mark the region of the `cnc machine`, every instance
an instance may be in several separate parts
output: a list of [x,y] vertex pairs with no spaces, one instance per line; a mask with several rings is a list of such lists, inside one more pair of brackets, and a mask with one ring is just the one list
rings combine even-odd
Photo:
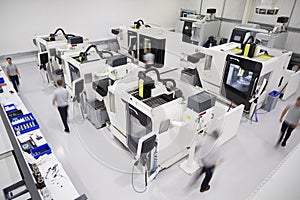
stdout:
[[[147,165],[150,173],[146,175],[152,180],[158,172],[170,166],[190,153],[189,149],[195,142],[198,134],[202,134],[209,129],[211,120],[213,122],[213,127],[224,131],[219,131],[224,134],[222,143],[227,141],[235,135],[242,114],[243,106],[232,110],[233,111],[228,113],[237,122],[228,129],[223,124],[228,106],[216,101],[216,96],[178,80],[168,79],[162,79],[157,69],[151,68],[144,71],[140,71],[137,76],[129,76],[109,83],[106,92],[102,93],[107,110],[110,122],[109,131],[129,149],[133,156],[140,155],[139,149],[140,141],[155,140],[156,144],[148,155]],[[189,173],[192,166],[184,164],[184,170]],[[155,71],[155,74],[150,74]]]
[[197,69],[202,87],[217,94],[221,94],[232,101],[238,104],[244,104],[246,111],[250,109],[251,101],[252,97],[256,95],[259,89],[263,87],[263,92],[258,99],[258,105],[260,108],[263,104],[267,93],[271,91],[271,90],[282,91],[288,82],[290,74],[287,72],[287,68],[292,52],[265,47],[256,47],[256,54],[251,58],[241,55],[242,50],[240,44],[232,42],[207,49],[200,49],[201,53],[197,54],[198,59],[193,62],[188,62],[189,69]]

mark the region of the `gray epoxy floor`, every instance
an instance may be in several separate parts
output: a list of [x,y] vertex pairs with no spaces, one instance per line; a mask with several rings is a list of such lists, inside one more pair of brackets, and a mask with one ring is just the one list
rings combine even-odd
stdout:
[[[141,194],[134,192],[131,186],[131,160],[129,155],[120,144],[112,138],[106,129],[96,130],[88,120],[79,125],[74,122],[72,112],[70,108],[70,124],[71,134],[63,133],[63,128],[56,108],[51,103],[54,86],[46,86],[35,63],[25,63],[18,65],[22,75],[20,95],[28,109],[34,113],[48,142],[79,192],[84,193],[92,200],[103,199],[157,199],[161,200],[178,199],[202,199],[213,200],[220,199],[224,200],[247,199],[271,172],[295,146],[300,140],[299,128],[295,131],[285,148],[275,148],[274,145],[278,136],[280,127],[279,118],[281,112],[286,104],[295,100],[295,96],[284,102],[279,100],[276,108],[269,113],[259,110],[259,123],[251,122],[243,117],[237,136],[222,146],[222,161],[216,170],[211,183],[211,190],[205,193],[199,193],[199,187],[200,181],[193,185],[189,185],[192,177],[184,173],[176,164],[160,173],[145,193]],[[77,115],[76,121],[80,121]]]

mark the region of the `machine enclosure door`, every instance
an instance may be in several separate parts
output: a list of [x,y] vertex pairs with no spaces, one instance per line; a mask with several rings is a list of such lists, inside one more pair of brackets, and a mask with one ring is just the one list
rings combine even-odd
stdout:
[[152,132],[152,122],[151,118],[133,106],[129,104],[127,104],[127,144],[130,151],[134,154],[136,154],[137,150],[138,144],[139,139],[148,134]]
[[246,111],[250,109],[250,105],[249,101],[254,94],[255,90],[260,74],[262,68],[262,64],[258,62],[237,56],[232,55],[228,55],[226,58],[225,69],[224,67],[223,83],[221,89],[221,94],[228,99],[232,101],[237,105],[241,104],[245,104],[245,109]]

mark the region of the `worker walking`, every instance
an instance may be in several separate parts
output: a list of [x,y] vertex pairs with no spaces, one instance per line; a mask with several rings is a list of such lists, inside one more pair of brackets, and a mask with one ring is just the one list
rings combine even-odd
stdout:
[[12,83],[14,88],[16,92],[20,92],[18,90],[18,87],[20,83],[19,78],[21,78],[19,71],[16,65],[12,63],[12,59],[9,57],[6,58],[6,59],[8,63],[8,65],[6,67],[6,72],[7,76]]
[[63,82],[62,80],[58,80],[56,86],[57,84],[57,88],[54,92],[53,103],[54,106],[56,104],[60,115],[65,129],[63,130],[68,133],[70,132],[67,120],[68,116],[68,99],[69,95],[67,90],[63,87]]
[[[290,137],[293,130],[298,126],[300,126],[300,122],[299,124],[300,118],[300,96],[298,96],[294,104],[290,104],[286,106],[286,107],[283,111],[280,117],[280,122],[282,122],[281,131],[281,133],[278,141],[277,142],[277,147],[281,142],[281,146],[286,146],[286,143],[289,138]],[[283,120],[284,116],[286,116],[284,122]]]
[[207,134],[204,139],[200,147],[199,157],[201,162],[202,168],[196,175],[195,175],[193,183],[201,177],[201,175],[205,173],[205,176],[201,184],[200,188],[200,192],[204,192],[210,189],[210,187],[209,183],[213,175],[216,166],[219,160],[220,152],[220,151],[217,145],[217,139],[219,138],[219,134],[216,130],[211,133],[212,134]]

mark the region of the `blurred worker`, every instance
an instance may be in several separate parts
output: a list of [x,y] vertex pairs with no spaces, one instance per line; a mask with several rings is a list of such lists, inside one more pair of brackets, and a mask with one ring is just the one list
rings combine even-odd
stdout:
[[152,53],[151,52],[150,48],[146,48],[145,51],[145,55],[143,57],[144,61],[146,65],[146,69],[149,68],[154,65],[155,55]]
[[[277,144],[278,146],[281,142],[281,146],[286,146],[286,143],[289,138],[290,137],[293,130],[298,126],[300,126],[300,122],[299,124],[300,118],[300,96],[298,96],[294,104],[290,104],[286,106],[286,107],[283,111],[280,118],[280,122],[283,122],[281,127],[281,134],[279,140],[278,139]],[[283,119],[286,114],[285,120],[283,121]]]
[[18,87],[20,83],[19,80],[19,78],[21,78],[19,71],[16,65],[12,63],[12,59],[9,57],[6,58],[8,65],[6,67],[6,73],[9,79],[12,83],[14,88],[16,91],[17,93],[18,91]]
[[210,189],[210,187],[209,183],[213,175],[216,166],[219,160],[220,153],[219,149],[217,145],[217,140],[219,136],[219,135],[218,131],[214,130],[211,134],[207,134],[204,139],[200,147],[199,157],[202,163],[202,168],[195,177],[195,180],[199,179],[202,174],[205,173],[205,176],[201,184],[200,188],[200,192],[204,192]]
[[68,133],[70,132],[69,127],[67,122],[68,114],[68,96],[69,96],[68,92],[63,86],[63,82],[62,80],[58,80],[56,84],[57,85],[57,89],[54,91],[54,95],[52,103],[53,103],[54,106],[56,104],[60,115],[65,129],[63,130]]

